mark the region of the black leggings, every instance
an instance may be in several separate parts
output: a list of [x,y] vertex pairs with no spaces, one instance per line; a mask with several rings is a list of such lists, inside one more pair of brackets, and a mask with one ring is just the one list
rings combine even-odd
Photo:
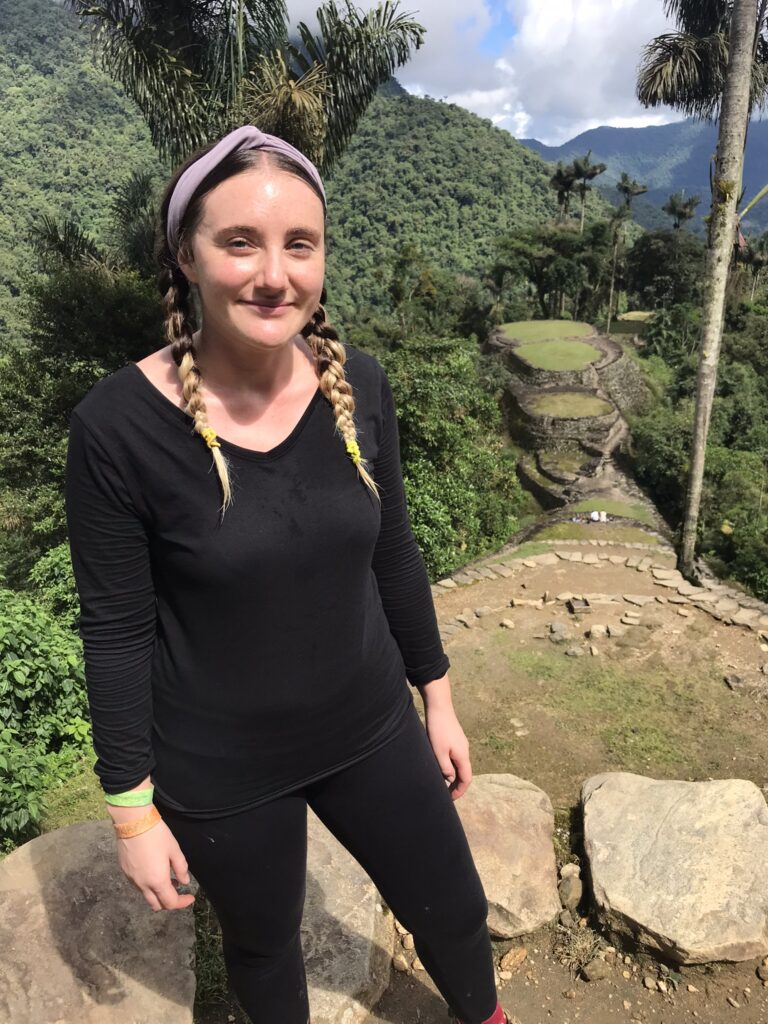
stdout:
[[413,934],[415,951],[451,1010],[466,1024],[480,1024],[492,1016],[497,1005],[491,942],[486,921],[489,906],[459,816],[413,703],[395,737],[361,761],[291,793],[236,815],[210,820],[193,820],[156,802],[220,921],[225,962],[231,986],[254,1024],[308,1024],[309,1007],[300,931],[305,892],[307,839],[306,822],[307,804],[361,865],[396,918]]

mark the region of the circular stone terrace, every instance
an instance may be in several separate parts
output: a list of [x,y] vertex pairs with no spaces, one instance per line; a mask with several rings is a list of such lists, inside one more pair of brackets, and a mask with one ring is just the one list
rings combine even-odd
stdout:
[[590,324],[570,321],[542,321],[511,322],[497,328],[491,344],[501,355],[510,371],[529,384],[545,387],[549,385],[595,388],[599,386],[598,371],[624,357],[622,347],[611,338],[598,334]]

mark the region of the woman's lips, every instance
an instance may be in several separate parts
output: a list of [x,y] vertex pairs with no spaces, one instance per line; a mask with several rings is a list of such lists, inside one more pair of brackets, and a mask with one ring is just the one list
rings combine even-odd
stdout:
[[289,308],[291,304],[282,304],[276,305],[256,303],[248,301],[244,301],[245,304],[264,314],[271,315],[277,314]]

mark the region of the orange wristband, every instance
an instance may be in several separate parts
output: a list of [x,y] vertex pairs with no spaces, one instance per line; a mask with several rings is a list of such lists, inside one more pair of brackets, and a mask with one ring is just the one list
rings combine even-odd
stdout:
[[130,838],[150,829],[158,822],[163,820],[159,812],[153,804],[150,811],[142,817],[131,821],[120,823],[112,823],[118,838]]

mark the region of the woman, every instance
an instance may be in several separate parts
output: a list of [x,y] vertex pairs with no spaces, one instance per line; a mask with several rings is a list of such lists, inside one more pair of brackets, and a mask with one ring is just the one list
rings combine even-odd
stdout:
[[[257,1024],[307,1024],[309,1009],[300,935],[306,868],[306,809],[308,805],[359,861],[396,917],[413,933],[416,952],[455,1014],[466,1024],[506,1024],[495,990],[485,895],[454,805],[472,780],[467,741],[454,710],[424,562],[412,534],[404,497],[394,402],[387,378],[375,357],[340,342],[323,309],[326,196],[318,170],[298,150],[276,137],[245,125],[192,156],[170,182],[162,204],[158,251],[168,346],[98,382],[72,412],[66,478],[67,511],[98,774],[117,835],[119,864],[153,910],[186,908],[195,897],[175,890],[191,870],[218,913],[229,980],[244,1009]],[[426,730],[419,720],[410,688],[423,696]],[[200,327],[192,328],[192,288],[200,310]]]

